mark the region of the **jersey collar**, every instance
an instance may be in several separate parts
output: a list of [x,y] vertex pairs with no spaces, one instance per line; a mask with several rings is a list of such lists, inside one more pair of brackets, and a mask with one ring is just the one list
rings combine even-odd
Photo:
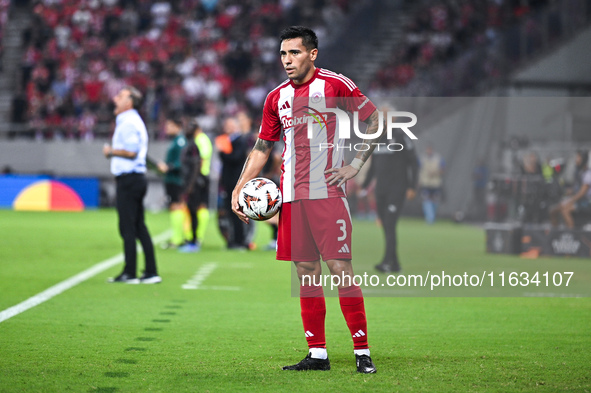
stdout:
[[298,89],[306,87],[312,83],[318,76],[320,69],[319,67],[316,67],[314,74],[310,80],[303,84],[295,84],[290,78],[290,82],[291,86],[295,89]]

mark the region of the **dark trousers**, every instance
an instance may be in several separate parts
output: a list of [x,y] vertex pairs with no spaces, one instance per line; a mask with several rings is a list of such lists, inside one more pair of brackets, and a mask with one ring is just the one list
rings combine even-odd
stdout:
[[144,221],[144,213],[143,200],[147,191],[147,181],[145,175],[139,174],[128,174],[116,177],[116,202],[119,221],[119,231],[123,240],[125,261],[125,265],[124,272],[133,277],[137,275],[137,260],[136,239],[139,239],[144,252],[145,260],[145,275],[157,275],[156,264],[153,245],[150,235]]
[[189,213],[191,224],[191,231],[192,237],[189,243],[196,244],[197,242],[197,236],[198,220],[197,211],[199,207],[199,201],[200,203],[198,192],[194,190],[194,191],[188,194],[186,204]]
[[383,259],[382,264],[391,266],[394,271],[400,270],[400,265],[397,250],[397,225],[406,197],[406,190],[393,190],[388,192],[376,192],[376,202],[378,215],[383,227],[385,238],[386,247]]
[[231,197],[231,192],[229,193],[225,193],[223,200],[223,207],[226,211],[230,227],[230,231],[228,241],[228,247],[232,248],[235,247],[245,247],[246,243],[245,224],[239,219],[237,215],[232,212]]

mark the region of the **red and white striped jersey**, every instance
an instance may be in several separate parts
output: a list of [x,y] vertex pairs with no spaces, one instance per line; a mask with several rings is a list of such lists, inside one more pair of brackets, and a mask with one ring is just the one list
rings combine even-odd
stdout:
[[[282,131],[285,146],[282,156],[281,190],[285,202],[303,199],[319,199],[345,196],[345,186],[329,185],[324,180],[329,176],[324,173],[326,169],[342,167],[344,163],[345,140],[339,136],[336,115],[328,112],[324,113],[313,110],[320,103],[326,108],[338,108],[349,112],[358,111],[360,121],[365,121],[377,108],[366,98],[352,81],[344,76],[325,69],[317,68],[313,77],[306,84],[296,85],[290,80],[286,80],[268,94],[265,101],[259,138],[270,141],[279,141]],[[314,119],[311,138],[308,137],[308,122],[310,118]]]

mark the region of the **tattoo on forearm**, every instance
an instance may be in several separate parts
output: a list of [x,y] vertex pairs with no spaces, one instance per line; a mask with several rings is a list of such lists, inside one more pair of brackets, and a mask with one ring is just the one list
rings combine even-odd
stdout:
[[265,153],[274,147],[274,142],[258,138],[256,142],[253,150],[257,150],[262,152]]
[[[382,134],[376,139],[368,140],[370,139],[364,139],[363,142],[369,146],[369,150],[359,152],[356,157],[360,159],[365,163],[374,150],[377,142],[378,143],[383,139],[386,134],[386,124],[383,124],[382,129]],[[376,133],[379,128],[379,115],[378,111],[374,111],[367,120],[368,125],[365,133],[370,135]]]
[[[259,138],[256,142],[254,148],[253,146],[253,151],[256,150],[261,152],[265,154],[269,152],[273,147],[274,146],[274,142],[265,140]],[[241,182],[245,171],[248,166],[251,156],[252,152],[248,156],[245,162],[241,173],[238,182],[239,183]]]
[[249,154],[246,159],[244,164],[239,178],[238,182],[239,184],[242,179],[244,174],[245,169],[246,169],[250,159],[250,154]]

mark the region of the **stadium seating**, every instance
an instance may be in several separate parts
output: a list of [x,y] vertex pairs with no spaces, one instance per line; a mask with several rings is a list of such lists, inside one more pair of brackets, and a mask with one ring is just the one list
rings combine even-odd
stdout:
[[[408,24],[405,28],[404,39],[395,49],[390,59],[378,72],[372,84],[372,89],[399,90],[405,95],[457,95],[471,91],[478,83],[487,78],[498,78],[501,73],[502,62],[495,58],[496,49],[503,44],[500,33],[514,26],[524,26],[532,42],[540,38],[541,33],[534,18],[526,19],[530,15],[548,7],[548,0],[509,1],[511,0],[489,1],[466,0],[457,2],[439,0],[428,0],[415,7],[411,13]],[[444,70],[439,76],[435,87],[431,80],[424,83],[414,83],[412,88],[405,89],[418,79],[425,78],[425,72],[431,70],[436,66],[446,65],[453,63],[452,73],[462,75],[461,80],[449,76],[450,70]]]
[[33,20],[26,37],[26,48],[22,64],[23,84],[27,105],[26,116],[32,133],[40,138],[90,139],[108,136],[112,119],[109,99],[124,85],[132,83],[146,93],[145,117],[152,129],[161,130],[161,124],[168,113],[173,112],[202,117],[205,131],[216,131],[218,117],[244,107],[258,117],[267,91],[285,78],[277,57],[277,37],[280,30],[295,21],[314,27],[321,34],[330,34],[329,20],[336,14],[347,14],[351,0],[322,1],[223,1],[181,0],[159,1],[131,0],[63,0],[36,2],[30,6]]
[[[42,138],[90,139],[107,137],[112,128],[109,98],[124,84],[135,84],[146,93],[145,117],[152,130],[162,137],[162,122],[169,112],[180,112],[199,117],[207,133],[217,132],[219,118],[245,107],[256,119],[267,92],[285,78],[277,58],[277,36],[282,27],[295,23],[311,26],[319,33],[321,41],[335,32],[335,21],[352,14],[353,0],[257,1],[179,0],[159,1],[137,0],[61,0],[31,2],[32,25],[27,33],[22,65],[22,89],[27,107],[25,119],[32,134]],[[528,52],[559,30],[564,29],[561,15],[548,13],[543,29],[534,15],[563,3],[549,0],[503,0],[493,1],[465,0],[452,2],[443,0],[408,2],[409,16],[401,44],[395,48],[390,59],[379,71],[366,92],[371,97],[394,95],[411,96],[451,96],[473,91],[482,81],[502,79],[523,50]],[[513,29],[519,37],[506,36]]]

